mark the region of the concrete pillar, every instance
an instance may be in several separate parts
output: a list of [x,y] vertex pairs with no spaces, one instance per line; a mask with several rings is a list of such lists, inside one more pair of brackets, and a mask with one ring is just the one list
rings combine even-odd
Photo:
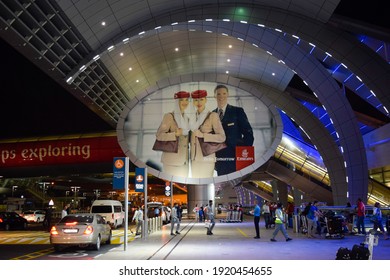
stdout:
[[273,191],[274,201],[277,202],[281,202],[285,208],[287,206],[288,196],[288,185],[285,183],[281,181],[277,180],[272,180],[271,183]]
[[210,184],[206,185],[187,185],[187,191],[188,215],[193,218],[194,214],[192,211],[196,204],[200,207],[201,205],[205,206],[208,202],[209,200],[213,200],[213,204],[215,207],[217,206],[215,200],[215,188],[214,184]]

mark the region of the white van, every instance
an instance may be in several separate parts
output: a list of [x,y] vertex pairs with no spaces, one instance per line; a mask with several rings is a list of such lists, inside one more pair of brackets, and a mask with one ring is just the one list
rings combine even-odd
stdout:
[[121,202],[116,200],[95,200],[92,205],[91,208],[90,212],[99,214],[104,217],[106,221],[110,224],[112,228],[116,228],[119,226],[124,226],[125,222],[125,214],[123,208],[123,206]]

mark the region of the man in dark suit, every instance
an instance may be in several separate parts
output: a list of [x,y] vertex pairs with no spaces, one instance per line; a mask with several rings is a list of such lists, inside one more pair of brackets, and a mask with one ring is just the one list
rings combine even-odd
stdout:
[[246,114],[242,107],[233,106],[228,104],[228,100],[229,93],[228,88],[224,85],[217,85],[214,91],[214,94],[217,101],[218,108],[213,111],[216,112],[220,115],[221,122],[225,132],[227,148],[219,151],[216,154],[217,161],[216,162],[215,168],[219,176],[231,173],[236,171],[236,146],[252,146],[254,141],[253,131]]

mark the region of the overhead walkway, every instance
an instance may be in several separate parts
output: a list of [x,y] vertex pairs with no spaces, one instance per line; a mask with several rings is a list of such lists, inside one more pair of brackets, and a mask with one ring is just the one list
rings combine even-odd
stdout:
[[[274,155],[271,159],[258,170],[254,172],[244,180],[243,186],[252,192],[267,200],[273,200],[272,186],[263,183],[275,179],[281,181],[300,190],[309,196],[324,202],[332,204],[332,190],[330,180],[326,168],[323,163],[319,154],[313,147],[284,133],[282,141]],[[387,186],[369,178],[368,195],[368,204],[372,205],[376,202],[380,202],[383,205],[390,205],[390,190]]]

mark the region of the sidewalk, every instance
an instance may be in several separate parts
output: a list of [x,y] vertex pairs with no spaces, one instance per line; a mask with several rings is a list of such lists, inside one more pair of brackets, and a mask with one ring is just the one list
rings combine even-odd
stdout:
[[[170,236],[170,225],[163,226],[162,230],[154,232],[145,239],[139,236],[134,239],[130,238],[125,252],[123,244],[98,258],[106,260],[125,260],[129,259],[140,260],[335,260],[337,250],[341,247],[352,249],[353,245],[365,242],[366,236],[347,235],[342,239],[328,239],[323,236],[311,239],[299,233],[294,233],[292,229],[288,229],[288,234],[294,240],[287,242],[280,231],[276,237],[277,242],[271,242],[270,239],[274,230],[264,228],[264,224],[260,223],[260,239],[254,239],[255,232],[253,222],[247,221],[240,223],[223,223],[217,222],[213,231],[214,235],[208,236],[203,223],[195,223],[191,220],[186,220],[181,223],[180,235]],[[390,240],[384,240],[380,235],[379,244],[373,248],[373,260],[390,260]]]

